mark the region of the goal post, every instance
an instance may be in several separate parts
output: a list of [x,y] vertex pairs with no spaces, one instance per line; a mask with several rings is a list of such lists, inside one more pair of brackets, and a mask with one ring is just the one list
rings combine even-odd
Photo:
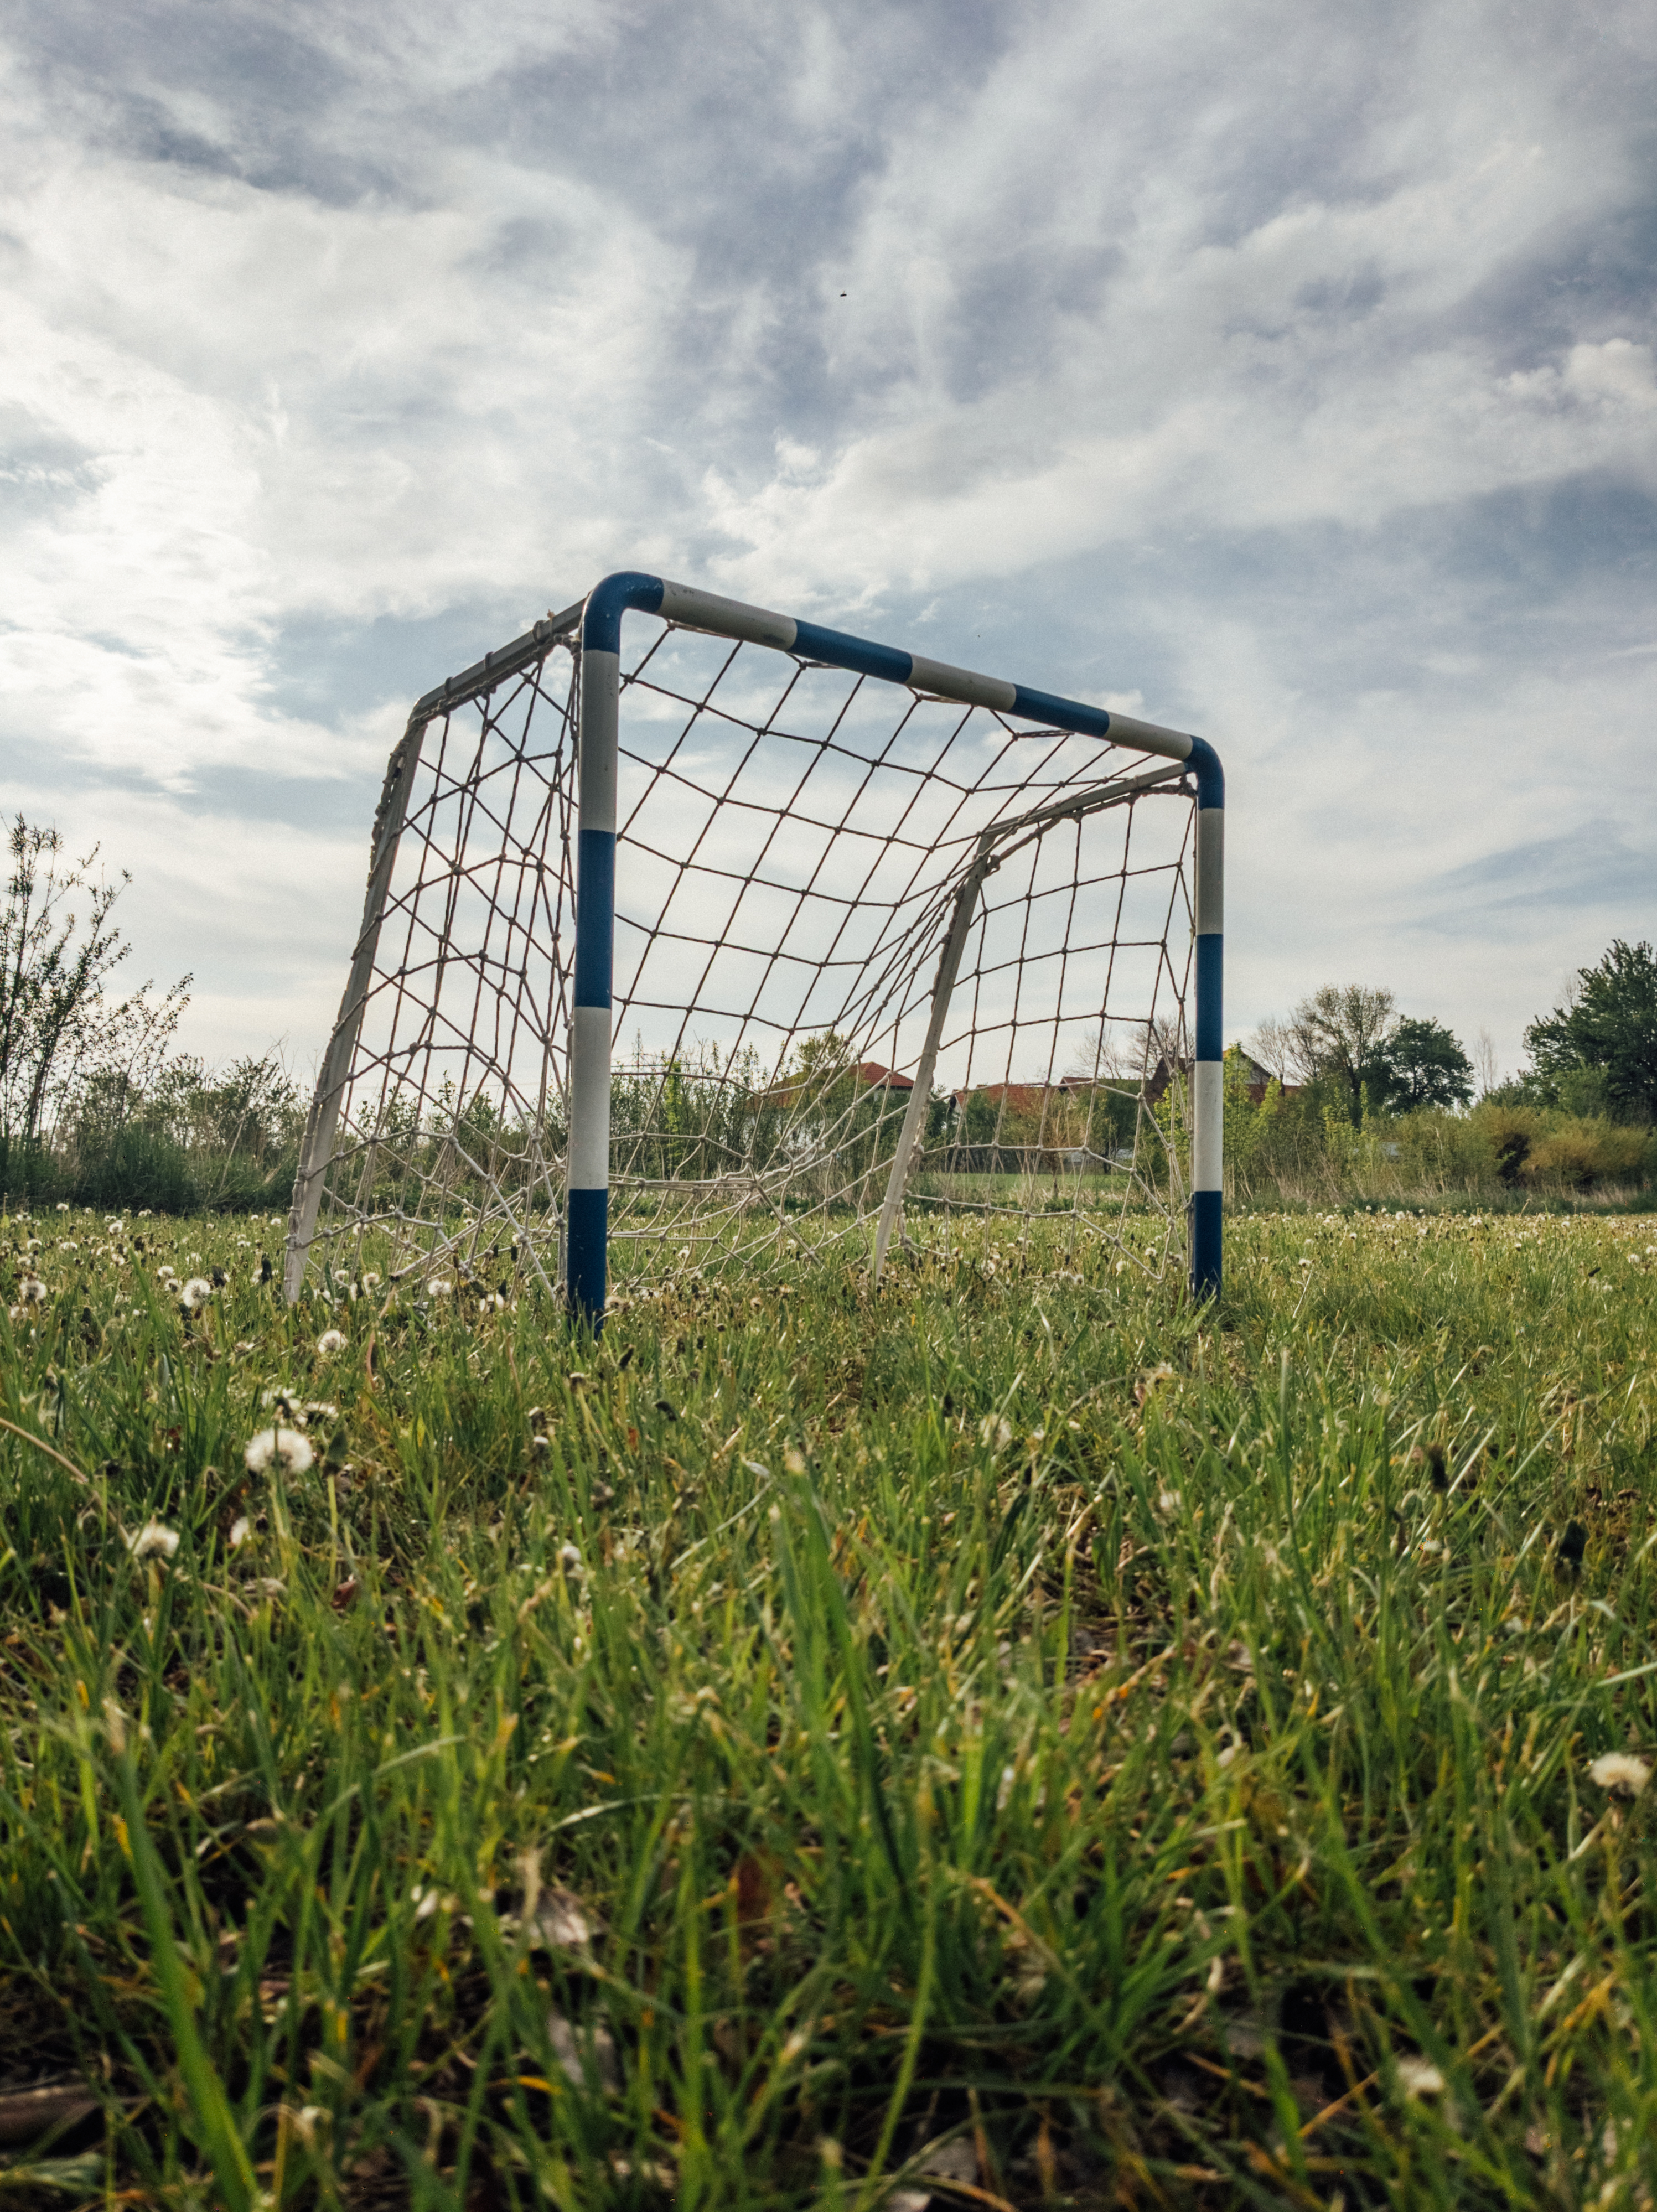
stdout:
[[1123,1257],[1160,1270],[1181,1246],[1198,1298],[1221,1289],[1223,775],[1212,747],[1193,735],[638,572],[623,572],[419,700],[391,759],[374,823],[362,923],[301,1149],[283,1280],[296,1298],[313,1255],[331,1267],[489,1290],[491,1265],[555,1284],[578,1319],[601,1325],[619,1239],[644,1268],[782,1267],[851,1237],[878,1279],[895,1244],[969,1215],[984,1224],[1066,1212],[1069,1239],[1114,1233]]

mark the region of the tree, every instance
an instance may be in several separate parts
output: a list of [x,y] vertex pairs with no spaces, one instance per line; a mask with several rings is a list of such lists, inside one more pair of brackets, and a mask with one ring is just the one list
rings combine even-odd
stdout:
[[1385,1096],[1387,1082],[1384,1049],[1395,1023],[1393,994],[1383,988],[1324,986],[1296,1006],[1288,1023],[1287,1059],[1305,1082],[1327,1078],[1343,1090],[1354,1124],[1361,1121],[1365,1090],[1376,1100]]
[[1290,1024],[1272,1017],[1261,1022],[1247,1042],[1246,1050],[1250,1058],[1281,1084],[1287,1080],[1291,1068],[1298,1064],[1296,1043]]
[[[0,916],[0,1152],[39,1145],[57,1105],[78,1097],[88,1084],[101,1077],[124,1099],[160,1063],[186,1000],[187,976],[155,1002],[147,982],[118,1005],[107,1004],[105,987],[130,950],[108,917],[129,877],[112,884],[91,879],[97,848],[77,863],[64,864],[62,837],[54,828],[31,825],[20,812],[6,836],[10,869]],[[68,903],[79,895],[87,902],[78,912]]]
[[1250,1043],[1250,1054],[1279,1078],[1292,1071],[1305,1084],[1328,1084],[1341,1096],[1355,1124],[1361,1122],[1366,1105],[1401,1110],[1468,1103],[1472,1095],[1473,1066],[1454,1034],[1435,1019],[1399,1017],[1393,994],[1384,988],[1325,986],[1298,1003],[1286,1024],[1271,1019],[1259,1026]]
[[1443,1108],[1470,1103],[1473,1092],[1473,1066],[1456,1037],[1446,1026],[1431,1018],[1404,1018],[1394,1025],[1381,1047],[1379,1073],[1383,1090],[1378,1102],[1404,1112],[1426,1107]]
[[1539,1077],[1557,1089],[1581,1070],[1603,1070],[1605,1097],[1615,1109],[1629,1121],[1657,1121],[1657,966],[1650,943],[1630,944],[1617,939],[1597,964],[1577,971],[1563,1005],[1528,1026],[1524,1036]]

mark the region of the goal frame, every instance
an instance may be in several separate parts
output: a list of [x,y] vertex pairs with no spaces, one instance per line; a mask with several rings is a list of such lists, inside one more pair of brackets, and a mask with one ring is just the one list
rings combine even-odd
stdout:
[[[564,1283],[573,1316],[596,1331],[602,1324],[607,1294],[616,859],[622,617],[630,611],[946,699],[1124,745],[1181,763],[1196,784],[1193,885],[1194,1048],[1189,1242],[1191,1291],[1199,1301],[1218,1297],[1222,1286],[1223,862],[1224,775],[1218,756],[1205,739],[636,571],[615,571],[595,586],[583,604],[577,734],[577,871],[574,974],[569,1053]],[[931,1073],[924,1053],[892,1170],[877,1237],[877,1273],[894,1224]],[[970,917],[969,872],[941,958],[928,1041],[932,1049]],[[1077,810],[1059,804],[1055,816]]]

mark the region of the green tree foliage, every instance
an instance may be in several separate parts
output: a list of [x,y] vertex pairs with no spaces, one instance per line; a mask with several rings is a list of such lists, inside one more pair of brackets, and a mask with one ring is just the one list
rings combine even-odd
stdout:
[[998,1137],[1000,1118],[999,1108],[986,1090],[980,1086],[967,1095],[959,1121],[958,1136],[962,1143],[975,1146],[993,1143]]
[[1605,1098],[1619,1119],[1641,1122],[1657,1121],[1657,966],[1650,943],[1630,944],[1618,939],[1595,965],[1579,970],[1563,1004],[1528,1026],[1524,1037],[1542,1087],[1558,1091],[1588,1071],[1602,1071]]
[[1382,1103],[1394,1110],[1408,1111],[1424,1107],[1446,1108],[1470,1103],[1473,1092],[1473,1067],[1458,1039],[1445,1025],[1431,1018],[1405,1018],[1396,1023],[1381,1047],[1378,1072],[1382,1089]]
[[1323,987],[1299,1003],[1287,1024],[1266,1023],[1256,1041],[1255,1056],[1273,1068],[1291,1067],[1302,1082],[1340,1102],[1353,1126],[1362,1126],[1368,1109],[1395,1112],[1466,1105],[1473,1096],[1473,1066],[1454,1034],[1434,1018],[1400,1017],[1390,989],[1354,985]]
[[1323,986],[1296,1005],[1288,1026],[1291,1059],[1304,1082],[1323,1079],[1338,1088],[1354,1125],[1362,1121],[1366,1090],[1372,1100],[1384,1096],[1389,1081],[1384,1048],[1396,1023],[1394,994],[1382,988]]

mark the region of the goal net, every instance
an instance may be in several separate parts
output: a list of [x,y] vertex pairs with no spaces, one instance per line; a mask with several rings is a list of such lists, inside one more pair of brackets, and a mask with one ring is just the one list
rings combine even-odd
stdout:
[[[309,1117],[290,1223],[285,1280],[292,1299],[315,1264],[331,1278],[475,1285],[495,1296],[535,1280],[598,1312],[611,1295],[689,1269],[756,1273],[835,1251],[881,1268],[904,1249],[1045,1220],[1077,1255],[1107,1243],[1132,1266],[1168,1273],[1189,1264],[1193,1187],[1217,1188],[1217,1044],[1198,1037],[1193,993],[1205,981],[1217,1038],[1218,969],[1199,978],[1193,945],[1217,956],[1218,820],[1199,810],[1201,742],[646,578],[616,580],[420,700],[391,757],[373,827],[363,927]],[[625,631],[600,594],[634,586]],[[1211,946],[1194,934],[1206,895]]]

